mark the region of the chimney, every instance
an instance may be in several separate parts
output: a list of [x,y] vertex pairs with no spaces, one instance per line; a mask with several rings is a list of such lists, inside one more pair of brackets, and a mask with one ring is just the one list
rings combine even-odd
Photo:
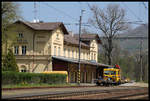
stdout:
[[39,23],[40,22],[39,19],[35,19],[34,18],[33,23]]
[[43,23],[45,22],[40,20],[40,21],[38,22]]

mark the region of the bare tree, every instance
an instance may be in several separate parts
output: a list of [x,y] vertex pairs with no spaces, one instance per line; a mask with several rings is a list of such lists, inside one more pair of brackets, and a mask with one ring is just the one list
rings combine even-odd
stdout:
[[21,16],[21,11],[19,7],[21,6],[17,3],[11,2],[2,2],[1,12],[2,16],[2,28],[1,26],[2,30],[1,28],[2,34],[2,47],[3,45],[2,50],[2,54],[6,54],[5,55],[7,54],[7,50],[10,43],[8,43],[9,38],[10,39],[14,39],[15,38],[14,35],[14,33],[13,35],[11,31],[11,34],[9,34],[7,33],[8,29],[8,26],[14,22],[19,19],[23,19]]
[[113,46],[113,39],[118,36],[116,35],[122,31],[126,30],[128,27],[127,23],[124,22],[126,22],[125,15],[125,10],[120,8],[120,6],[116,4],[109,4],[106,9],[102,9],[98,8],[98,6],[97,5],[89,6],[91,10],[93,13],[93,18],[91,18],[89,19],[89,23],[95,27],[96,28],[103,32],[105,38],[101,41],[103,41],[102,45],[105,51],[106,56],[108,59],[108,64],[110,64],[111,66],[112,51],[114,47]]

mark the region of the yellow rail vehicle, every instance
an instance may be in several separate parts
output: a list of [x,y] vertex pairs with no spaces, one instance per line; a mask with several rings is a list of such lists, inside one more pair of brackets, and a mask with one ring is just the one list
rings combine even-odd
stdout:
[[98,85],[114,85],[112,84],[117,85],[121,84],[121,77],[120,73],[121,75],[120,71],[121,73],[120,69],[116,68],[105,68],[103,71],[103,77],[98,78],[97,82],[95,83]]

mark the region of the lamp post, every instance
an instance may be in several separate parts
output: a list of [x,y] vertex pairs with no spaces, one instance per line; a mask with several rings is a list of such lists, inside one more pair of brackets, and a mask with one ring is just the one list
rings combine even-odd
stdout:
[[80,37],[81,31],[81,27],[82,15],[85,10],[81,10],[81,14],[79,22],[79,55],[78,64],[79,62],[78,67],[78,78],[77,76],[78,80],[77,78],[78,82],[77,80],[78,85],[80,85],[80,53],[81,45],[80,40],[81,42]]

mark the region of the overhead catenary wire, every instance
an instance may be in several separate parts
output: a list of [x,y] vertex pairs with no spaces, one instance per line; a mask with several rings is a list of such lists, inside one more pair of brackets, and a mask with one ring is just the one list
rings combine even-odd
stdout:
[[121,3],[132,13],[135,17],[136,18],[140,21],[142,21],[130,8],[123,2]]
[[[82,5],[80,1],[78,3],[79,3],[79,8],[80,10],[79,11],[81,11],[82,10],[82,6],[81,6]],[[80,13],[80,12],[79,13]]]
[[89,8],[92,9],[92,8],[88,2],[86,2]]
[[[133,13],[134,15],[139,21],[133,21],[125,22],[123,23],[134,24],[144,25],[146,24],[141,22],[144,22],[138,17],[137,17],[135,13]],[[86,2],[89,8],[92,10],[92,6],[87,2]],[[131,11],[131,14],[132,12],[133,11],[128,8],[128,7],[126,8],[130,10],[129,11]],[[128,6],[126,4],[125,3],[125,6]],[[90,26],[89,24],[88,26]]]
[[56,10],[58,12],[63,14],[69,18],[74,19],[72,20],[78,21],[78,19],[74,18],[65,12],[60,10],[59,9],[54,7],[51,5],[47,3],[42,3],[45,5]]
[[143,1],[142,3],[143,5],[146,10],[148,10],[148,9],[145,3]]

